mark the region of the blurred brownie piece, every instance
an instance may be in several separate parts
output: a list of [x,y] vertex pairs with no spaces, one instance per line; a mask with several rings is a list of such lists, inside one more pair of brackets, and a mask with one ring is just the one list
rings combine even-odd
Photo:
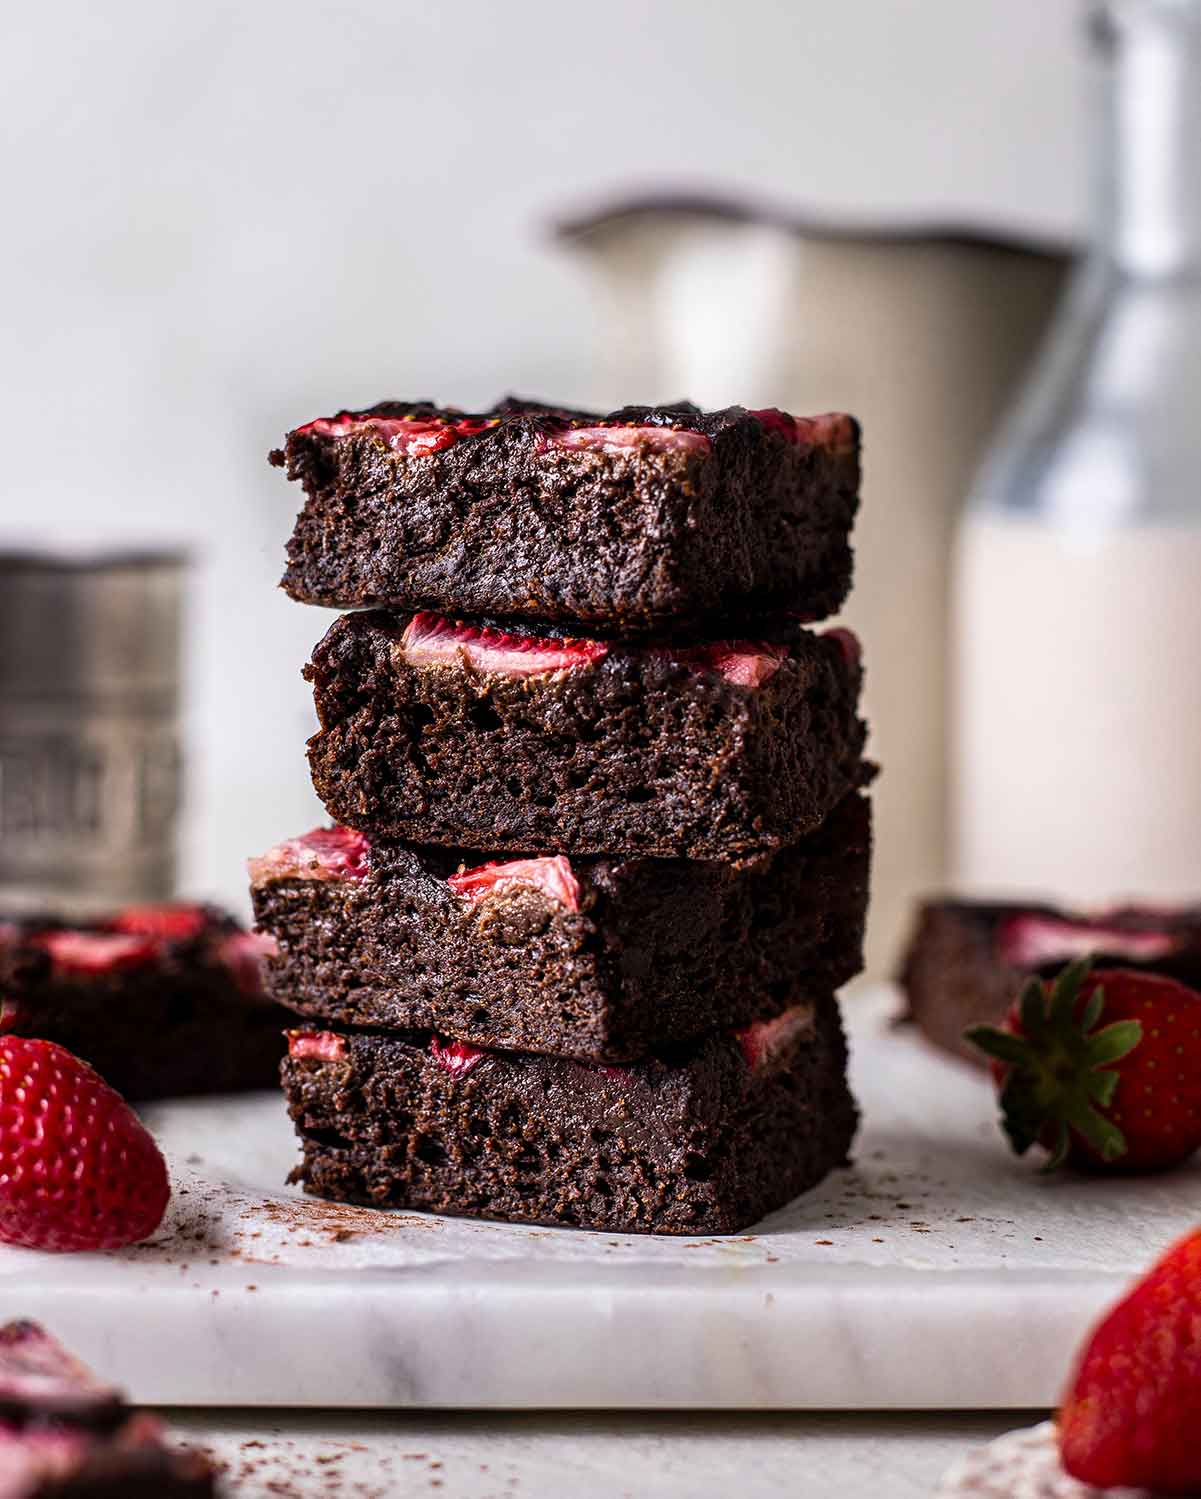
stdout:
[[747,620],[822,619],[838,611],[850,586],[852,559],[848,536],[859,505],[859,425],[845,414],[798,419],[776,410],[703,412],[694,406],[628,407],[603,416],[508,399],[489,411],[471,415],[425,402],[391,402],[310,422],[291,432],[270,459],[302,484],[307,498],[290,541],[283,587],[296,600],[344,609],[373,606],[580,626],[588,633],[631,638],[640,634],[729,633]]
[[800,632],[787,645],[735,640],[688,646],[629,646],[588,639],[519,635],[436,616],[364,612],[337,619],[317,648],[305,674],[312,683],[321,730],[308,744],[314,786],[334,821],[377,838],[494,850],[739,859],[784,847],[815,831],[843,797],[868,778],[862,759],[866,730],[857,713],[861,678],[858,643],[848,631]]
[[839,988],[860,970],[870,862],[870,803],[854,792],[838,806],[817,833],[786,849],[741,864],[614,857],[508,856],[392,843],[374,844],[348,829],[318,829],[250,861],[255,916],[277,951],[264,967],[267,986],[280,1002],[316,1019],[372,1028],[439,1031],[485,1048],[530,1051],[594,1061],[629,1061],[718,1029],[731,1029],[778,1013],[789,1004],[797,973],[824,992]]
[[1125,906],[1101,913],[1070,912],[1046,905],[939,899],[922,904],[899,978],[907,1003],[907,1018],[938,1047],[981,1065],[987,1060],[963,1038],[965,1029],[977,1023],[1000,1024],[1028,976],[1050,977],[1073,959],[1091,955],[1098,967],[1147,968],[1201,989],[1201,908],[1169,910]]
[[130,1409],[116,1390],[100,1382],[40,1327],[26,1320],[0,1326],[0,1493],[7,1499],[211,1499],[215,1492],[212,1468],[199,1454],[173,1451],[165,1444],[162,1425],[152,1417]]
[[739,1232],[845,1164],[858,1116],[845,1079],[845,1044],[835,1001],[795,997],[786,1013],[733,1034],[714,1034],[692,1048],[629,1067],[598,1066],[515,1052],[491,1052],[428,1034],[293,1032],[283,1075],[288,1108],[301,1137],[304,1159],[293,1175],[313,1195],[352,1202],[622,1232],[683,1234]]
[[289,1017],[266,997],[261,977],[266,939],[243,930],[231,917],[209,906],[173,904],[136,906],[84,924],[29,917],[0,921],[0,1031],[54,1041],[88,1062],[119,1092],[132,1101],[273,1087],[284,1046],[282,1034]]

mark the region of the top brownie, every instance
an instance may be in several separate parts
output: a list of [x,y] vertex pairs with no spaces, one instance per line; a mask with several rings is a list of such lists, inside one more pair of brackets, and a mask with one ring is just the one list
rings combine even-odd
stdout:
[[798,419],[774,409],[704,412],[692,405],[626,407],[605,416],[511,399],[473,415],[425,402],[383,402],[364,411],[317,419],[291,432],[270,460],[302,484],[307,497],[290,542],[282,587],[298,601],[345,609],[374,606],[587,627],[595,635],[727,634],[738,622],[815,621],[837,612],[851,585],[850,533],[859,498],[859,428],[853,417],[837,414]]

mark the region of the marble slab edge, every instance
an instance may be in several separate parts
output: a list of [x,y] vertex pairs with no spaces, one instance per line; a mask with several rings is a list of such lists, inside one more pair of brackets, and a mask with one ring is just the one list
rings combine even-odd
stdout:
[[637,1275],[596,1275],[571,1265],[428,1266],[300,1276],[279,1266],[231,1267],[149,1284],[121,1265],[92,1263],[87,1272],[40,1285],[0,1280],[2,1314],[37,1317],[142,1403],[165,1405],[463,1409],[733,1409],[820,1410],[1023,1409],[1053,1405],[1080,1336],[1126,1284],[1123,1275],[1075,1271],[967,1271],[940,1276],[936,1289],[928,1272],[853,1266],[728,1268],[684,1279],[671,1267],[638,1266]]

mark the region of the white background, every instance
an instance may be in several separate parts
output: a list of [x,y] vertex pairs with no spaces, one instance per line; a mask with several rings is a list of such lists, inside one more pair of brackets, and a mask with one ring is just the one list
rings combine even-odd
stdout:
[[302,753],[311,713],[298,670],[328,620],[274,591],[296,495],[264,457],[288,426],[341,405],[426,395],[471,406],[508,389],[576,401],[674,398],[679,391],[609,391],[591,371],[597,319],[584,267],[550,241],[546,226],[560,213],[634,187],[706,187],[830,209],[943,216],[1072,232],[1082,225],[1086,185],[1079,7],[1070,0],[693,0],[422,4],[369,0],[348,4],[83,2],[5,6],[0,52],[0,110],[5,146],[0,271],[8,334],[1,351],[5,443],[0,543],[186,540],[199,552],[189,667],[191,791],[184,877],[189,888],[242,902],[242,856],[317,820]]

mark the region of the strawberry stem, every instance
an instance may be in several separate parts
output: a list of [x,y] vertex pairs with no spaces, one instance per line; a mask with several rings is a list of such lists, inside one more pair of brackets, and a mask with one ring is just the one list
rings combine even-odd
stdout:
[[1050,1151],[1044,1170],[1054,1171],[1064,1164],[1075,1136],[1106,1163],[1117,1160],[1128,1151],[1122,1131],[1100,1111],[1111,1104],[1120,1076],[1112,1067],[1142,1042],[1142,1026],[1135,1020],[1118,1021],[1096,1029],[1104,1013],[1104,989],[1096,986],[1081,1005],[1081,988],[1090,971],[1090,960],[1082,959],[1067,966],[1048,989],[1038,978],[1029,979],[1018,998],[1016,1030],[1003,1030],[983,1025],[970,1028],[965,1037],[1005,1069],[1000,1096],[1002,1125],[1017,1155],[1039,1142]]

